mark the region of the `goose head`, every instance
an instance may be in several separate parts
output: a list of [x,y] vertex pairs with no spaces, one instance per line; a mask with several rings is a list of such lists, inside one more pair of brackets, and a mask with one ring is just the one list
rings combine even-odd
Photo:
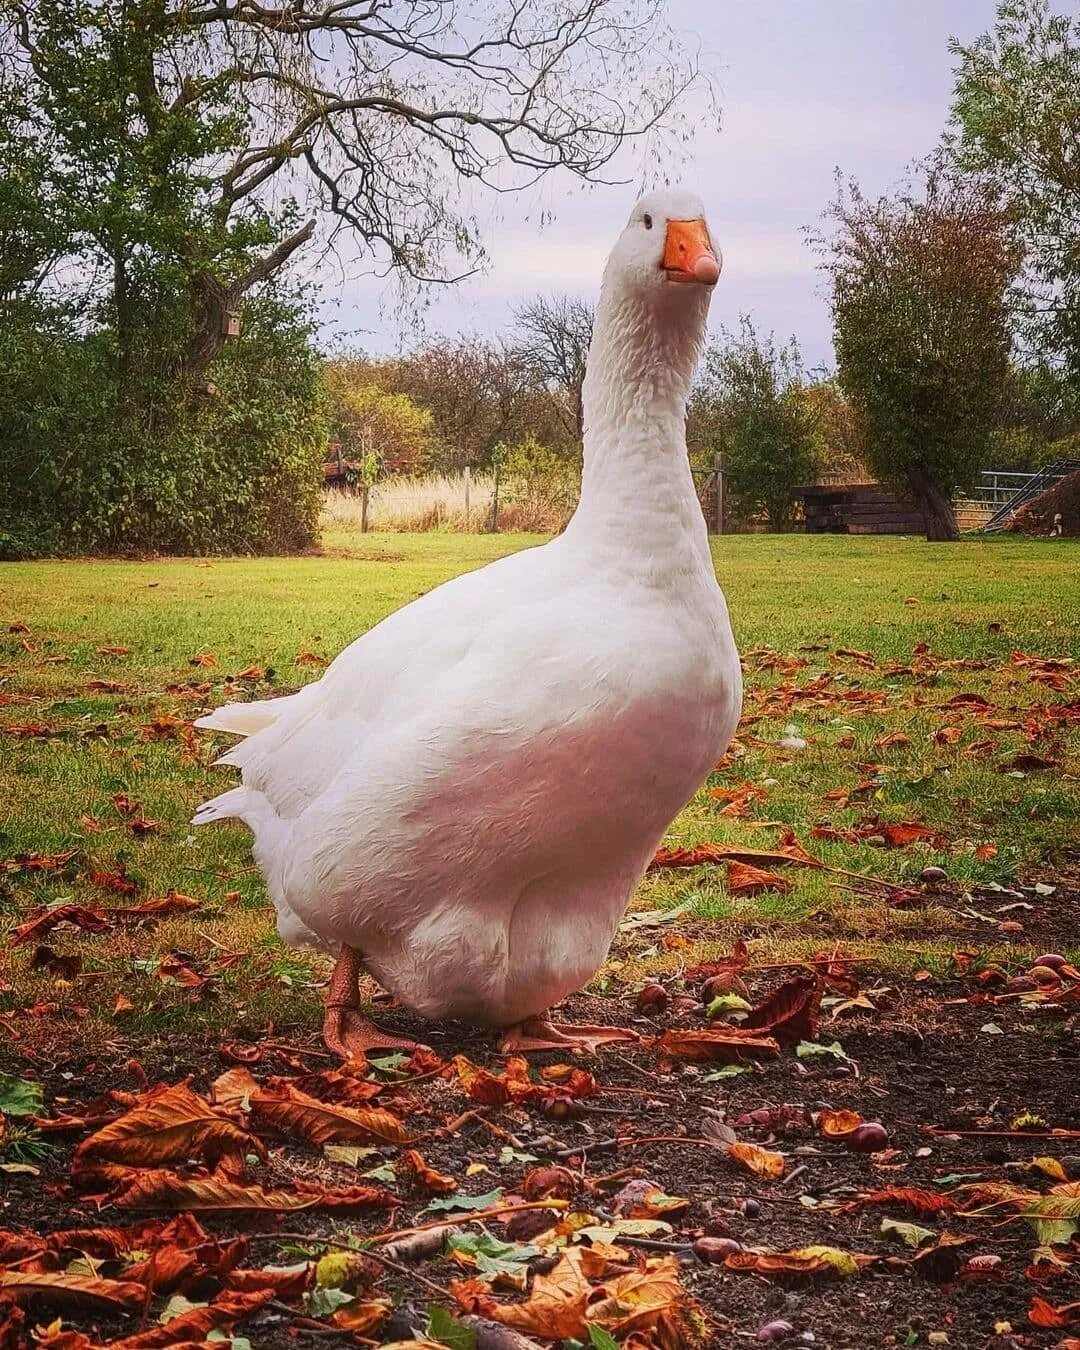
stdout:
[[673,287],[686,288],[688,300],[690,291],[707,294],[719,278],[722,260],[712,241],[702,201],[694,194],[682,188],[666,188],[644,195],[634,206],[627,224],[611,252],[605,274],[605,285],[635,292],[641,297],[669,295]]
[[703,340],[710,298],[721,269],[721,255],[712,240],[701,199],[683,188],[664,188],[639,198],[612,250],[604,272],[584,390],[587,422],[596,428],[619,419],[622,406],[641,403],[644,381],[657,392],[656,406],[661,413],[667,407],[680,416]]

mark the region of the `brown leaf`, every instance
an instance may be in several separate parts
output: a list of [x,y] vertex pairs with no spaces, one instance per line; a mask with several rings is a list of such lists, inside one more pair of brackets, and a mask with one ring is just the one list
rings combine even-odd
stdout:
[[361,1108],[325,1103],[304,1093],[286,1081],[274,1092],[260,1091],[251,1097],[252,1117],[285,1132],[298,1135],[306,1141],[320,1147],[328,1143],[365,1143],[374,1140],[385,1143],[401,1144],[411,1142],[403,1123],[387,1109],[377,1107]]
[[960,740],[962,736],[962,728],[955,726],[948,726],[937,729],[933,734],[931,738],[934,743],[940,745],[956,745]]
[[31,918],[9,933],[8,942],[9,947],[16,947],[32,941],[39,941],[55,928],[64,923],[69,923],[87,932],[100,933],[109,930],[109,921],[102,909],[74,904],[61,904],[49,909],[35,913]]
[[77,855],[78,849],[49,855],[43,855],[36,853],[26,853],[17,855],[4,861],[1,868],[6,872],[19,872],[54,871],[61,870]]
[[202,1347],[210,1332],[217,1330],[229,1330],[238,1322],[255,1312],[273,1297],[273,1290],[262,1289],[245,1292],[227,1290],[217,1295],[209,1306],[193,1308],[162,1325],[110,1343],[109,1350],[162,1350],[171,1346]]
[[957,1211],[958,1203],[948,1195],[910,1187],[888,1187],[868,1193],[851,1202],[849,1208],[854,1210],[859,1208],[896,1206],[923,1215],[932,1215]]
[[1054,1328],[1067,1328],[1080,1325],[1080,1301],[1054,1307],[1045,1298],[1035,1295],[1028,1313],[1028,1320],[1036,1326]]
[[669,1338],[663,1335],[664,1324],[678,1321],[678,1305],[688,1299],[680,1284],[678,1263],[673,1256],[647,1260],[643,1269],[621,1274],[601,1286],[606,1297],[590,1303],[587,1312],[587,1319],[621,1340],[637,1333],[646,1334],[654,1329],[661,1330],[660,1344],[682,1345],[687,1343],[677,1333]]
[[310,666],[325,667],[328,663],[327,658],[321,656],[309,650],[303,650],[297,654],[294,660],[294,664],[298,666]]
[[146,1210],[165,1209],[207,1212],[294,1211],[318,1207],[355,1208],[392,1204],[394,1198],[381,1187],[359,1186],[330,1191],[313,1184],[298,1183],[290,1190],[268,1190],[256,1184],[248,1184],[217,1176],[188,1179],[168,1170],[159,1169],[128,1177],[114,1202],[121,1209]]
[[576,1247],[561,1253],[557,1264],[549,1273],[536,1275],[527,1301],[512,1305],[502,1305],[490,1296],[484,1283],[476,1279],[451,1282],[450,1290],[466,1312],[477,1312],[527,1335],[535,1335],[552,1339],[587,1339],[586,1306],[593,1291],[585,1272],[590,1256],[588,1248]]
[[842,1278],[841,1273],[834,1264],[821,1255],[809,1255],[797,1252],[764,1253],[748,1251],[734,1252],[725,1259],[724,1265],[737,1273],[752,1274],[783,1284],[797,1285],[822,1279],[829,1280]]
[[936,1283],[950,1283],[956,1276],[965,1259],[964,1252],[975,1240],[969,1237],[957,1236],[945,1233],[934,1244],[919,1251],[911,1259],[912,1269],[924,1277]]
[[80,955],[60,955],[52,948],[46,945],[39,945],[33,952],[30,962],[30,970],[47,969],[53,976],[70,982],[75,979],[81,971],[82,961]]
[[148,918],[163,918],[200,907],[201,901],[170,888],[165,896],[145,901],[140,904],[116,907],[108,911],[108,917],[121,922],[129,920],[140,920]]
[[516,1056],[508,1057],[504,1074],[494,1074],[473,1064],[463,1055],[454,1056],[453,1065],[463,1089],[470,1098],[484,1104],[493,1105],[547,1100],[553,1097],[580,1098],[595,1094],[598,1090],[595,1078],[585,1070],[570,1068],[557,1084],[535,1083],[530,1079],[527,1060]]
[[241,1158],[248,1152],[255,1152],[265,1159],[265,1150],[261,1142],[218,1114],[184,1083],[153,1089],[140,1104],[84,1141],[76,1151],[74,1163],[76,1168],[92,1162],[109,1161],[131,1166],[158,1167],[165,1163],[183,1161],[195,1156],[202,1156],[211,1161],[228,1154]]
[[772,1037],[756,1035],[752,1032],[734,1028],[705,1028],[688,1030],[668,1029],[656,1042],[657,1049],[668,1058],[693,1062],[705,1062],[740,1063],[746,1060],[776,1058],[780,1053],[779,1043]]
[[215,656],[209,652],[202,652],[197,654],[190,659],[189,664],[195,667],[202,668],[213,668],[217,666],[217,661]]
[[783,893],[790,892],[792,888],[791,882],[776,874],[745,863],[732,861],[728,863],[727,889],[730,894],[751,896],[770,891]]
[[101,646],[97,648],[98,654],[103,655],[108,655],[123,656],[130,653],[130,648],[120,645],[113,645],[109,646]]
[[0,1293],[21,1302],[39,1296],[53,1303],[63,1303],[69,1306],[103,1308],[113,1310],[141,1306],[145,1298],[145,1288],[139,1283],[63,1273],[25,1273],[0,1270]]
[[811,1041],[817,1038],[820,1004],[823,988],[821,980],[816,977],[795,976],[781,985],[766,999],[748,1014],[742,1026],[771,1034],[781,1046],[795,1045],[802,1041]]
[[775,1179],[784,1176],[786,1163],[782,1154],[762,1148],[751,1143],[737,1141],[727,1146],[728,1156],[738,1162],[748,1170],[757,1175]]
[[876,826],[874,832],[884,838],[887,846],[891,848],[904,847],[918,840],[931,840],[935,838],[935,832],[927,827],[917,822],[910,821],[897,824],[881,824]]
[[659,849],[650,864],[650,869],[691,867],[704,864],[737,861],[752,866],[786,865],[794,863],[820,868],[821,863],[803,850],[792,832],[787,831],[781,838],[778,848],[774,850],[763,850],[712,843],[705,843],[686,849]]
[[443,1174],[431,1167],[417,1150],[413,1149],[402,1153],[400,1162],[413,1173],[421,1186],[436,1195],[446,1195],[454,1193],[458,1188],[458,1181],[451,1176]]
[[[352,1333],[354,1337],[368,1337],[379,1329],[391,1313],[393,1304],[387,1299],[373,1299],[365,1301],[354,1301],[335,1310],[330,1319],[335,1326]],[[424,1342],[416,1342],[418,1346]]]
[[314,1267],[310,1264],[297,1269],[241,1269],[228,1272],[225,1277],[226,1287],[237,1291],[271,1290],[275,1297],[288,1300],[300,1298],[306,1291],[311,1282]]
[[89,880],[96,886],[121,895],[134,895],[138,893],[139,884],[127,877],[125,866],[120,865],[116,872],[102,871],[91,871]]

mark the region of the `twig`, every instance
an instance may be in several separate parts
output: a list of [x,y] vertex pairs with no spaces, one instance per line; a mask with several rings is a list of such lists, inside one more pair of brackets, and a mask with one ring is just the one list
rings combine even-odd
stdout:
[[418,1233],[453,1224],[480,1222],[510,1214],[514,1214],[529,1210],[552,1209],[563,1211],[569,1208],[569,1202],[559,1199],[547,1200],[500,1206],[480,1211],[471,1211],[454,1214],[452,1218],[385,1233],[374,1235],[371,1240],[381,1243],[392,1241]]
[[797,1178],[808,1170],[808,1164],[803,1164],[796,1168],[779,1182],[780,1186],[788,1186]]
[[961,1137],[1052,1139],[1069,1140],[1080,1139],[1080,1130],[1070,1130],[1060,1129],[1040,1131],[1030,1130],[959,1130],[942,1127],[926,1127],[928,1133],[937,1136],[953,1135]]
[[673,1252],[693,1252],[693,1243],[667,1242],[658,1240],[619,1234],[616,1240],[617,1244],[630,1246],[652,1251]]

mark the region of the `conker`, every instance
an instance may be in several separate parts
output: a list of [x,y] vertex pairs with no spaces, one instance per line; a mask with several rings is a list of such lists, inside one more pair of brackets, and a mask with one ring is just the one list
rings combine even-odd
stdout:
[[694,1253],[699,1259],[708,1264],[722,1264],[729,1255],[742,1251],[741,1243],[731,1238],[723,1237],[704,1236],[696,1240],[693,1245]]
[[1067,960],[1063,955],[1056,953],[1048,953],[1038,957],[1033,964],[1036,967],[1045,967],[1055,971],[1059,971],[1064,966],[1068,964]]
[[638,994],[636,1000],[637,1010],[648,1015],[662,1014],[667,1008],[669,1001],[669,996],[666,989],[661,985],[653,983],[645,986]]
[[794,1326],[789,1322],[782,1319],[777,1319],[762,1326],[756,1334],[756,1338],[759,1342],[768,1343],[779,1343],[794,1333]]
[[847,1148],[854,1152],[872,1153],[877,1152],[887,1147],[889,1143],[889,1136],[887,1130],[878,1122],[865,1122],[843,1140]]
[[1035,981],[1040,985],[1055,985],[1060,983],[1060,977],[1056,969],[1036,963],[1028,973],[1031,979]]
[[575,1195],[578,1188],[576,1177],[565,1167],[553,1166],[532,1169],[524,1179],[522,1193],[528,1201],[534,1201],[551,1198],[569,1200]]

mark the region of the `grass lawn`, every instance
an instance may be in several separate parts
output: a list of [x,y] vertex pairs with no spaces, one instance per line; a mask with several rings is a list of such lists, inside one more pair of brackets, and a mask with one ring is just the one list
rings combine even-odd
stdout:
[[[259,1027],[268,1019],[316,1022],[318,962],[278,944],[243,827],[188,828],[195,804],[227,784],[229,771],[211,769],[214,739],[190,734],[191,719],[242,689],[258,696],[319,677],[320,664],[388,613],[455,574],[538,539],[429,534],[330,538],[320,558],[11,563],[0,570],[0,789],[4,804],[0,834],[0,923],[13,927],[45,905],[136,903],[177,891],[200,902],[198,909],[101,936],[61,927],[45,944],[82,963],[73,985],[43,956],[29,969],[34,943],[0,957],[0,1009],[13,1037],[111,1039],[163,1030],[180,1004],[195,1024]],[[1074,672],[1026,664],[1011,654],[1075,658],[1080,626],[1080,555],[1072,544],[999,539],[935,546],[912,540],[792,536],[717,539],[713,550],[749,675],[745,717],[731,759],[672,826],[671,845],[716,841],[767,848],[789,826],[817,857],[834,866],[908,887],[932,863],[962,887],[1052,876],[1078,834],[1077,724],[1045,709],[1075,701]],[[897,907],[885,888],[821,870],[790,870],[790,890],[732,895],[722,866],[650,874],[636,899],[640,907],[680,907],[710,923],[686,927],[695,959],[744,935],[764,958],[838,945],[909,969],[945,962],[970,920],[958,919],[954,886],[915,908]],[[640,941],[618,951],[598,987],[611,988],[690,958]],[[866,821],[918,823],[930,836],[892,849]],[[160,961],[174,951],[200,981],[187,986]],[[33,856],[73,855],[56,870],[34,868]],[[751,788],[730,802],[709,793]],[[993,925],[975,925],[982,941],[995,939]],[[988,702],[948,702],[966,691]]]
[[[595,986],[571,1001],[571,1021],[613,1021],[642,1035],[574,1067],[541,1055],[511,1083],[489,1039],[460,1026],[421,1027],[400,1008],[379,1013],[388,1026],[430,1039],[433,1050],[333,1068],[318,1039],[323,961],[279,944],[243,827],[189,828],[193,808],[231,779],[191,720],[222,700],[297,687],[359,632],[447,577],[538,540],[435,535],[328,539],[326,556],[297,559],[17,564],[0,572],[0,1159],[0,1344],[84,1350],[218,1342],[241,1350],[400,1343],[482,1348],[510,1343],[475,1313],[531,1333],[514,1345],[625,1346],[687,1350],[743,1345],[779,1316],[823,1347],[950,1344],[955,1350],[1062,1345],[1058,1328],[1074,1325],[1080,1167],[1077,1024],[1080,776],[1080,553],[1075,545],[1004,539],[935,547],[914,540],[742,537],[714,545],[748,674],[744,718],[729,754],[669,831],[671,850],[713,846],[649,871]],[[434,1210],[454,1224],[454,1237],[430,1231]]]

